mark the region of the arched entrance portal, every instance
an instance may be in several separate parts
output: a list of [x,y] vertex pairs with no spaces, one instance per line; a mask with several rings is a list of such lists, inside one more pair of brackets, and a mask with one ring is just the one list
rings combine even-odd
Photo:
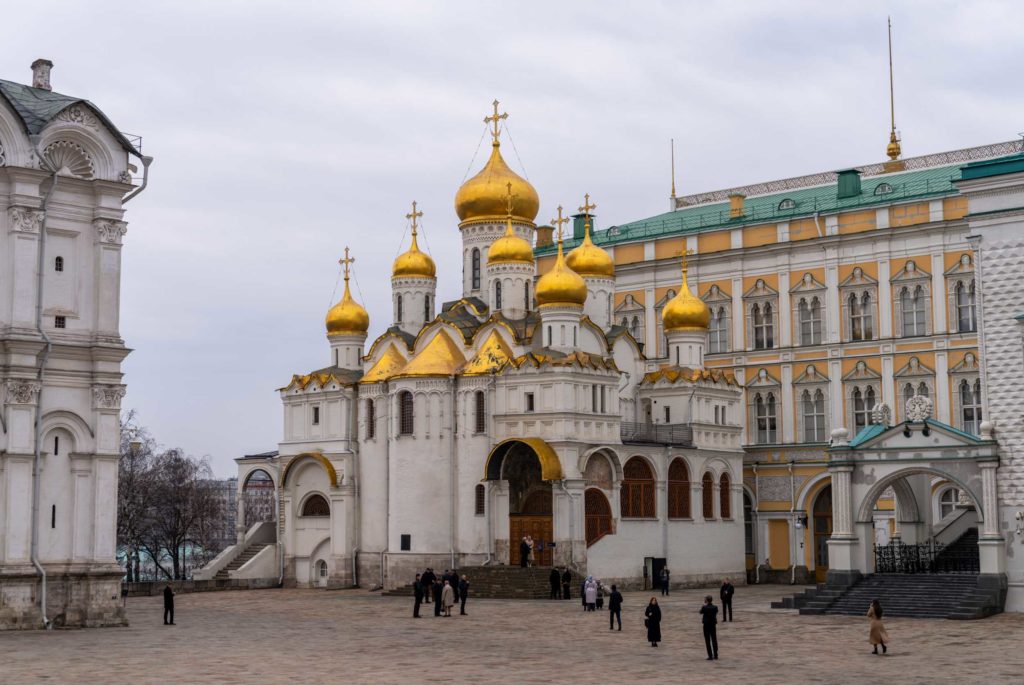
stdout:
[[813,535],[815,576],[818,583],[825,583],[829,565],[828,554],[828,540],[832,533],[833,522],[832,515],[832,490],[831,485],[827,485],[817,494],[812,511],[813,515]]
[[592,545],[606,535],[612,533],[612,516],[610,504],[602,491],[596,488],[588,488],[585,492],[584,500],[585,510],[585,533],[586,543],[588,547]]
[[268,472],[262,469],[256,469],[247,476],[242,489],[244,521],[244,529],[247,530],[257,523],[265,521],[272,521],[276,519],[275,502],[275,487],[272,479]]

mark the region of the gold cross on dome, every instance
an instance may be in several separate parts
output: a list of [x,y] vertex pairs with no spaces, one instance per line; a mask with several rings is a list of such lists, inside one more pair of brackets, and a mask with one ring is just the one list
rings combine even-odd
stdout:
[[558,239],[561,240],[562,238],[562,225],[570,221],[569,217],[563,217],[563,208],[560,204],[557,209],[558,215],[558,219],[552,219],[551,223],[557,227],[557,231]]
[[423,211],[417,211],[417,202],[413,200],[412,205],[412,211],[410,214],[406,214],[405,217],[412,220],[412,233],[415,237],[417,229],[417,218],[423,216]]
[[499,101],[495,99],[492,104],[494,109],[493,115],[485,117],[484,121],[486,125],[493,123],[493,128],[492,135],[494,144],[498,144],[500,132],[500,121],[507,119],[509,115],[506,112],[499,115],[498,111]]
[[355,260],[355,258],[349,256],[349,247],[346,246],[344,251],[346,256],[338,261],[343,267],[344,273],[344,277],[346,281],[349,279],[350,270],[350,266]]
[[681,263],[682,269],[685,273],[688,268],[688,255],[696,254],[693,249],[687,249],[681,252]]
[[589,218],[591,209],[592,210],[598,206],[595,204],[590,204],[590,198],[589,194],[585,194],[585,202],[583,206],[579,207],[579,211],[583,212]]

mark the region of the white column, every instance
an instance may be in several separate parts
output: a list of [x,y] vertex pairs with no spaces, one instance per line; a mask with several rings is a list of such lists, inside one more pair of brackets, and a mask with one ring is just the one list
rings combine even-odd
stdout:
[[10,282],[13,286],[13,299],[11,303],[11,323],[17,327],[34,327],[36,298],[36,272],[38,264],[39,234],[43,223],[44,213],[27,207],[9,207],[8,212],[8,223],[11,235],[11,254],[4,268],[11,268]]
[[982,537],[996,538],[1000,537],[999,528],[996,478],[997,460],[979,463],[982,476],[982,506],[984,518],[982,532]]
[[657,328],[655,304],[656,304],[655,288],[647,288],[644,295],[645,349],[646,356],[650,358],[657,356]]
[[126,232],[126,222],[109,219],[98,219],[93,222],[96,233],[94,245],[95,269],[95,294],[96,300],[95,329],[99,333],[117,337],[119,328],[121,257],[122,239]]
[[[792,383],[792,377],[793,373],[791,364],[786,364],[781,367],[781,377],[782,425],[783,443],[794,444],[795,426],[794,395],[794,391]],[[787,310],[782,309],[783,312]]]
[[[894,385],[894,376],[893,359],[891,355],[886,355],[882,357],[882,386],[881,391],[882,397],[882,401],[887,404],[892,408],[895,402]],[[897,412],[898,416],[903,413]]]
[[931,255],[931,271],[932,279],[931,283],[933,316],[932,317],[932,333],[946,333],[948,329],[947,318],[947,296],[945,290],[945,279],[944,274],[945,266],[943,252],[938,252]]
[[745,332],[745,314],[743,306],[743,282],[742,278],[732,278],[732,322],[733,326],[731,350],[738,351],[746,349]]
[[935,355],[935,398],[936,416],[938,420],[949,425],[953,425],[951,414],[949,384],[948,354],[944,351],[937,351]]
[[888,338],[892,336],[892,329],[893,313],[890,262],[886,259],[881,259],[877,262],[878,274],[878,319],[877,330],[879,338]]
[[843,407],[843,391],[842,380],[841,361],[837,360],[829,361],[828,367],[829,381],[829,394],[830,428],[832,430],[845,426],[845,422]]
[[842,537],[852,536],[853,532],[851,509],[851,478],[852,466],[847,466],[831,467],[833,495],[833,536]]
[[836,343],[840,341],[842,310],[840,305],[838,268],[833,250],[826,252],[826,321],[827,329],[825,339],[826,343]]
[[779,276],[779,319],[780,333],[779,338],[780,346],[784,348],[789,347],[792,343],[792,325],[791,320],[792,316],[791,303],[791,299],[789,291],[790,287],[790,275],[788,271],[780,271]]

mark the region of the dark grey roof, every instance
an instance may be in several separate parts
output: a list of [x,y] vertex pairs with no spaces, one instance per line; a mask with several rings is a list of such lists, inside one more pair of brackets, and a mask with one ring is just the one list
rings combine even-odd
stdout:
[[385,334],[392,334],[401,338],[406,344],[407,348],[411,350],[413,348],[416,338],[417,337],[406,332],[397,326],[391,326],[385,332]]
[[139,154],[137,149],[97,107],[87,100],[0,79],[0,94],[19,117],[27,133],[33,135],[40,133],[59,113],[76,104],[81,104],[89,108],[107,127],[127,151]]
[[278,456],[278,450],[273,450],[267,452],[242,455],[244,456],[238,459],[263,459],[272,458]]

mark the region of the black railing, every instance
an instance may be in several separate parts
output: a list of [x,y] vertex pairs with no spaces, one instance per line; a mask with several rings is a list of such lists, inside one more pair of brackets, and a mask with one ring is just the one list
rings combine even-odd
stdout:
[[977,548],[954,545],[947,547],[939,543],[905,544],[901,542],[892,542],[883,546],[875,545],[876,573],[896,573],[911,574],[934,573],[980,573],[980,561]]
[[637,422],[620,422],[620,437],[623,443],[650,443],[657,444],[691,446],[693,442],[693,436],[692,427],[688,424],[656,424]]

